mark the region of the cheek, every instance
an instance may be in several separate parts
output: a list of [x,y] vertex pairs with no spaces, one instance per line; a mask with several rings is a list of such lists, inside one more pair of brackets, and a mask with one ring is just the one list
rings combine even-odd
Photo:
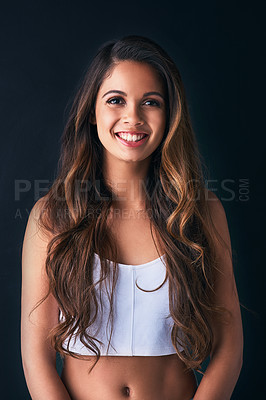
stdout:
[[113,126],[119,117],[117,114],[117,113],[105,109],[105,110],[100,111],[99,116],[100,116],[98,120],[97,121],[97,125],[99,130],[102,128],[106,129],[110,131],[110,130]]
[[166,117],[164,113],[160,113],[160,114],[155,115],[153,121],[154,127],[156,127],[155,129],[162,134],[164,133],[164,131],[166,124]]

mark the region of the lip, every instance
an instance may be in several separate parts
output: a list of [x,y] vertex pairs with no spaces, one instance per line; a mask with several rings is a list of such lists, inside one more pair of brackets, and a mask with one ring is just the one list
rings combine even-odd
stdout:
[[[115,135],[116,139],[122,144],[128,147],[138,147],[142,145],[142,144],[146,142],[146,141],[149,136],[147,133],[143,132],[137,132],[139,133],[134,132],[134,133],[127,131],[119,131],[121,132],[116,132]],[[116,134],[121,133],[123,132],[124,133],[140,134],[145,133],[146,135],[145,137],[137,142],[129,142],[121,138]]]
[[115,132],[115,134],[122,133],[124,133],[134,135],[144,134],[148,135],[148,133],[143,131],[128,131],[125,130],[121,131]]

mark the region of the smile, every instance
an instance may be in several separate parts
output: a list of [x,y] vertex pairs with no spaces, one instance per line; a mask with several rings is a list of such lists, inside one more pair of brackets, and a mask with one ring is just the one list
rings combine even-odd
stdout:
[[117,135],[121,138],[127,141],[131,141],[135,142],[140,140],[144,137],[148,135],[144,133],[134,134],[129,133],[125,132],[117,132],[116,135]]
[[144,143],[146,140],[148,136],[148,135],[144,133],[136,134],[131,134],[124,132],[117,132],[115,134],[118,140],[123,144],[129,147],[137,147]]

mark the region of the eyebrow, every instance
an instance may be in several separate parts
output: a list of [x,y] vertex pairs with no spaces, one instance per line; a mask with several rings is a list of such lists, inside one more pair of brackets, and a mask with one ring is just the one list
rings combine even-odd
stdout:
[[[152,95],[156,95],[160,97],[164,100],[165,100],[164,96],[160,93],[155,91],[150,91],[152,92],[147,92],[143,94],[143,97]],[[116,93],[126,96],[128,95],[124,92],[119,90],[109,90],[109,91],[105,93],[102,97],[102,98],[111,93]]]

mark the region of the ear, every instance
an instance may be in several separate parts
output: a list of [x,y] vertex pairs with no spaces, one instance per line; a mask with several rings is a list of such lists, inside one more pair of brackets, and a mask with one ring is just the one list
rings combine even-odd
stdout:
[[94,125],[96,125],[96,120],[95,116],[93,112],[90,112],[89,115],[89,122]]

